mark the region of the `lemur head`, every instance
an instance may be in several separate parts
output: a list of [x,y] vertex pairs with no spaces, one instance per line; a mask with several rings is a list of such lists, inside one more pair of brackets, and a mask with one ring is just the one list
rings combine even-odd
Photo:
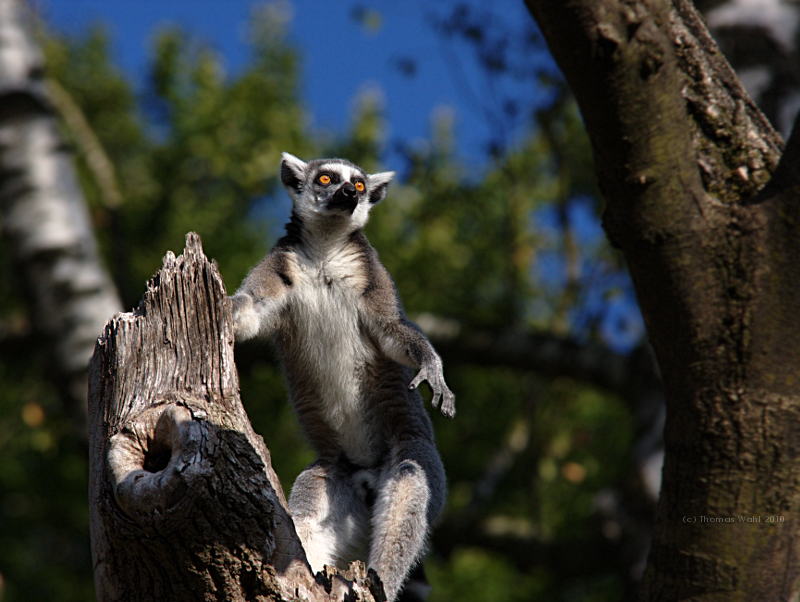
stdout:
[[280,171],[281,180],[293,202],[294,211],[306,224],[332,226],[340,224],[349,230],[359,229],[366,224],[370,209],[385,197],[387,188],[395,172],[384,172],[368,175],[364,170],[350,162],[342,159],[317,159],[307,163],[288,153],[283,152]]

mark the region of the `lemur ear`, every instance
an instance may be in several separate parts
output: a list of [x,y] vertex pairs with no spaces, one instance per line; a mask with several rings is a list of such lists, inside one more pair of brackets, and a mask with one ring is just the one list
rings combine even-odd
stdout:
[[301,192],[302,183],[305,178],[305,171],[307,164],[295,156],[287,152],[283,152],[280,167],[280,177],[283,184],[289,191],[298,194]]
[[371,174],[367,175],[367,184],[370,191],[369,196],[369,202],[372,204],[376,204],[385,198],[389,182],[393,179],[395,173],[394,171]]

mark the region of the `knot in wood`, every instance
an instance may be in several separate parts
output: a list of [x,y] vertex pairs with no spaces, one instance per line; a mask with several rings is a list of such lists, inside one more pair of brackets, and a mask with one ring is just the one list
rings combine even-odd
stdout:
[[116,503],[125,514],[138,522],[146,521],[163,514],[181,500],[189,487],[188,480],[211,470],[203,464],[202,444],[205,437],[202,422],[188,408],[177,403],[154,405],[128,421],[119,432],[110,439],[107,455],[107,478]]

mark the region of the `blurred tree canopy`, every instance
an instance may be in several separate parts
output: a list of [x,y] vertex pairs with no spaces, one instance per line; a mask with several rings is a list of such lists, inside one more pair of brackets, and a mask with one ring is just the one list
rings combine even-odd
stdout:
[[[385,142],[381,102],[368,95],[361,98],[347,134],[333,138],[311,130],[297,85],[301,65],[280,12],[267,5],[250,22],[251,61],[241,73],[226,75],[221,58],[188,31],[161,31],[153,47],[147,86],[140,92],[112,62],[108,35],[97,28],[76,39],[43,37],[49,73],[81,111],[109,161],[110,176],[89,159],[85,135],[64,119],[62,134],[75,151],[75,161],[105,262],[127,309],[134,306],[167,250],[181,251],[186,231],[199,232],[207,254],[218,262],[230,293],[276,239],[290,206],[276,180],[281,150],[306,158],[339,154],[372,170],[386,167],[401,174],[384,201],[374,212],[365,232],[396,282],[408,315],[444,341],[466,335],[544,334],[556,341],[574,341],[617,358],[641,344],[642,328],[623,266],[600,232],[589,148],[575,105],[553,69],[514,75],[513,65],[491,57],[506,51],[466,13],[447,15],[444,36],[467,36],[492,77],[529,76],[550,93],[547,102],[507,110],[528,126],[526,136],[512,144],[494,146],[483,174],[468,174],[457,153],[451,124],[444,115],[433,121],[428,143],[405,149],[404,165],[381,165]],[[638,429],[633,407],[619,395],[568,369],[544,372],[495,361],[464,361],[444,355],[448,381],[458,397],[459,415],[453,422],[433,419],[450,484],[449,506],[425,564],[433,589],[431,600],[620,600],[639,578],[632,560],[622,560],[623,527],[598,510],[618,489],[639,489],[631,451]],[[93,600],[86,500],[87,468],[85,441],[65,410],[61,393],[50,377],[46,351],[39,346],[15,270],[0,238],[0,484],[0,600]],[[286,490],[311,457],[288,406],[283,379],[266,345],[249,344],[236,349],[243,398],[256,431],[263,435]]]

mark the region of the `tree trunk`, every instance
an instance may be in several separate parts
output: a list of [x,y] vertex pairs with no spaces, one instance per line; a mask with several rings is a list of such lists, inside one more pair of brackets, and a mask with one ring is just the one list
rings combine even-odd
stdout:
[[798,208],[797,140],[791,140],[781,166],[776,170],[782,147],[780,137],[750,100],[687,0],[660,1],[576,0],[565,2],[526,0],[579,103],[593,145],[597,174],[607,202],[603,224],[611,241],[624,252],[664,381],[667,406],[663,479],[643,595],[646,600],[789,600],[800,596],[800,471],[798,437],[800,430],[800,243],[797,236]]
[[56,375],[83,432],[86,416],[87,367],[95,341],[107,318],[121,310],[121,304],[114,286],[100,260],[87,207],[78,182],[70,153],[58,131],[58,117],[45,86],[43,57],[30,32],[31,17],[20,0],[0,0],[0,203],[4,241],[13,257],[30,311],[33,328],[50,348]]
[[254,433],[241,403],[234,360],[232,311],[218,269],[204,257],[198,235],[188,234],[184,256],[167,253],[161,270],[151,281],[137,311],[115,317],[98,340],[90,368],[90,490],[92,549],[98,600],[341,600],[347,595],[362,600],[385,600],[373,570],[368,577],[363,563],[354,563],[348,572],[312,576],[286,506],[284,495],[270,462],[270,454],[261,437]]

